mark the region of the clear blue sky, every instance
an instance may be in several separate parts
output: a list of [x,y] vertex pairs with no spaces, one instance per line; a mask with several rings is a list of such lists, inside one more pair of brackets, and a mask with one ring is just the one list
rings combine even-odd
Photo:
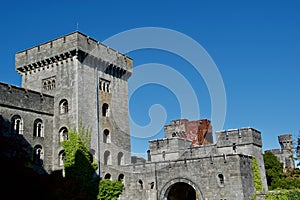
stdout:
[[[300,127],[300,5],[299,1],[261,1],[257,0],[247,1],[215,1],[162,1],[79,1],[75,0],[69,1],[2,1],[0,9],[1,30],[0,35],[0,81],[21,86],[21,78],[14,70],[14,56],[17,52],[74,31],[78,28],[82,32],[98,40],[103,41],[114,35],[127,30],[144,27],[161,27],[177,31],[186,35],[198,42],[203,47],[213,60],[217,67],[223,80],[226,93],[226,114],[224,129],[247,127],[252,127],[262,132],[263,144],[263,149],[279,148],[277,136],[281,134],[290,133],[297,137]],[[144,49],[127,53],[134,61],[134,68],[143,64],[152,63],[159,63],[175,69],[189,81],[198,99],[201,118],[211,118],[211,98],[204,81],[188,62],[178,56],[171,53],[155,49]],[[162,104],[167,114],[166,123],[181,116],[177,94],[172,93],[169,89],[158,84],[150,84],[140,88],[131,96],[129,105],[131,118],[139,125],[144,126],[150,123],[149,108],[155,104]],[[163,137],[162,130],[157,134],[149,138],[132,138],[132,152],[137,153],[145,153],[148,148],[148,140]]]

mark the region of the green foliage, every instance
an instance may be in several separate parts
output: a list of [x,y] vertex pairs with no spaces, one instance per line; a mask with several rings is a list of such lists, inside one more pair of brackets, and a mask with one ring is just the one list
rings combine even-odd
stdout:
[[283,173],[282,178],[277,181],[277,182],[273,184],[273,188],[278,189],[299,189],[300,187],[300,173],[299,169],[289,169],[287,168],[285,173]]
[[266,200],[293,200],[300,199],[300,190],[280,190],[282,191],[274,192],[270,192],[266,194]]
[[254,185],[256,189],[256,191],[261,191],[262,189],[262,182],[260,173],[257,160],[254,156],[252,159],[252,169],[254,176]]
[[283,173],[283,164],[278,161],[275,155],[271,152],[267,152],[264,154],[264,158],[266,173],[267,181],[269,189],[270,190],[276,190],[289,189],[287,190],[295,189],[299,189],[300,187],[300,173],[299,169],[286,169],[286,173]]
[[99,194],[97,195],[97,199],[100,200],[117,200],[117,199],[122,192],[124,186],[122,182],[120,181],[113,181],[108,179],[104,179],[100,181],[99,188]]
[[64,164],[65,172],[65,178],[76,184],[71,185],[77,190],[77,195],[81,196],[84,199],[95,199],[98,193],[98,189],[99,179],[95,177],[97,177],[95,172],[98,167],[96,163],[91,163],[91,160],[89,152],[90,142],[90,133],[91,133],[90,129],[85,128],[81,122],[79,125],[78,131],[69,127],[69,131],[68,133],[69,139],[62,142],[62,145],[65,151],[65,160]]
[[277,158],[272,152],[268,151],[262,156],[264,157],[264,161],[266,173],[267,183],[270,190],[275,189],[276,187],[276,182],[277,182],[282,178],[283,172],[283,164],[278,161]]

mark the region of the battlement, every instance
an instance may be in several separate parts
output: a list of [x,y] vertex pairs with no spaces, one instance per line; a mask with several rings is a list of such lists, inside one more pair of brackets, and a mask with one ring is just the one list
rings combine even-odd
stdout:
[[149,141],[150,145],[150,154],[151,160],[155,162],[165,160],[174,160],[180,158],[181,155],[180,150],[182,150],[186,149],[190,147],[192,143],[192,141],[183,139],[178,137],[174,138],[166,138],[157,140],[153,140]]
[[177,137],[175,138],[167,138],[155,140],[151,140],[149,141],[150,145],[150,152],[154,152],[171,151],[177,151],[181,149],[184,149],[191,146],[191,142],[190,140],[186,140],[182,138]]
[[279,143],[281,147],[281,149],[291,149],[292,147],[293,140],[292,138],[292,134],[282,134],[284,135],[279,135],[278,138]]
[[218,147],[227,146],[232,146],[233,144],[237,145],[241,145],[252,144],[262,147],[262,143],[261,132],[253,128],[249,127],[245,128],[235,129],[230,129],[226,130],[216,131],[216,137],[217,141],[216,143]]
[[175,120],[171,120],[170,124],[164,126],[165,137],[168,138],[179,137],[185,139],[191,140],[193,146],[212,144],[213,144],[212,129],[211,123],[210,120],[206,119],[196,120],[190,121],[186,119],[177,119]]
[[4,107],[7,107],[15,109],[27,110],[30,111],[43,114],[53,115],[54,113],[53,106],[54,108],[54,97],[49,95],[45,94],[19,87],[0,82],[0,105]]
[[84,54],[88,54],[101,59],[109,63],[114,65],[127,71],[132,72],[132,59],[125,55],[115,50],[80,32],[77,31],[61,37],[39,45],[16,53],[15,57],[15,61],[16,69],[18,73],[22,73],[42,67],[54,64],[63,60],[77,56],[78,52],[83,52]]

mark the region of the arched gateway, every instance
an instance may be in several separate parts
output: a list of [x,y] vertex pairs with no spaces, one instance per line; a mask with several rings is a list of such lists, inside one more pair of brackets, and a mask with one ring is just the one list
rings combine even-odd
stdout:
[[190,181],[190,180],[182,178],[177,178],[168,182],[163,188],[160,193],[160,198],[158,199],[167,200],[204,200],[200,191],[195,185],[195,184]]

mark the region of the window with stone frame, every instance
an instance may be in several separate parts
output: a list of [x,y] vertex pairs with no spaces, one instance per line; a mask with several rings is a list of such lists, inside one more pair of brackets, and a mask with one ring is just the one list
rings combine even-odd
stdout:
[[11,122],[12,126],[11,129],[13,134],[22,135],[23,133],[23,119],[18,115],[14,115],[12,118]]
[[111,174],[107,173],[106,175],[105,173],[104,179],[109,179],[110,181],[111,177]]
[[139,189],[142,190],[143,190],[143,182],[140,178],[138,181]]
[[217,180],[218,184],[220,187],[224,187],[224,183],[225,183],[224,179],[224,175],[220,173],[217,175]]
[[41,119],[37,119],[34,121],[34,125],[33,136],[36,137],[44,137],[44,128],[43,121]]
[[102,106],[102,116],[107,117],[109,116],[109,105],[106,103],[105,102]]
[[100,78],[99,81],[99,90],[109,93],[110,93],[110,81],[102,78]]
[[109,151],[105,151],[104,154],[104,165],[111,165],[111,156]]
[[67,140],[68,140],[68,129],[66,127],[62,127],[59,131],[59,134],[60,142]]
[[59,152],[59,166],[64,166],[65,158],[66,160],[65,152],[66,151],[62,150]]
[[43,165],[44,154],[43,149],[41,145],[36,145],[33,149],[33,161],[36,165],[41,166]]
[[124,180],[124,174],[119,174],[118,178],[118,182],[119,181],[123,182]]
[[124,157],[123,159],[124,156],[122,152],[119,152],[118,155],[118,165],[124,165]]
[[103,143],[110,143],[111,142],[110,135],[110,131],[107,129],[106,128],[103,132]]
[[60,114],[65,114],[69,112],[69,105],[67,100],[65,99],[64,99],[60,101],[59,106],[59,110]]
[[56,88],[56,77],[54,76],[52,77],[50,77],[42,80],[42,87],[43,91],[48,91],[52,90]]

